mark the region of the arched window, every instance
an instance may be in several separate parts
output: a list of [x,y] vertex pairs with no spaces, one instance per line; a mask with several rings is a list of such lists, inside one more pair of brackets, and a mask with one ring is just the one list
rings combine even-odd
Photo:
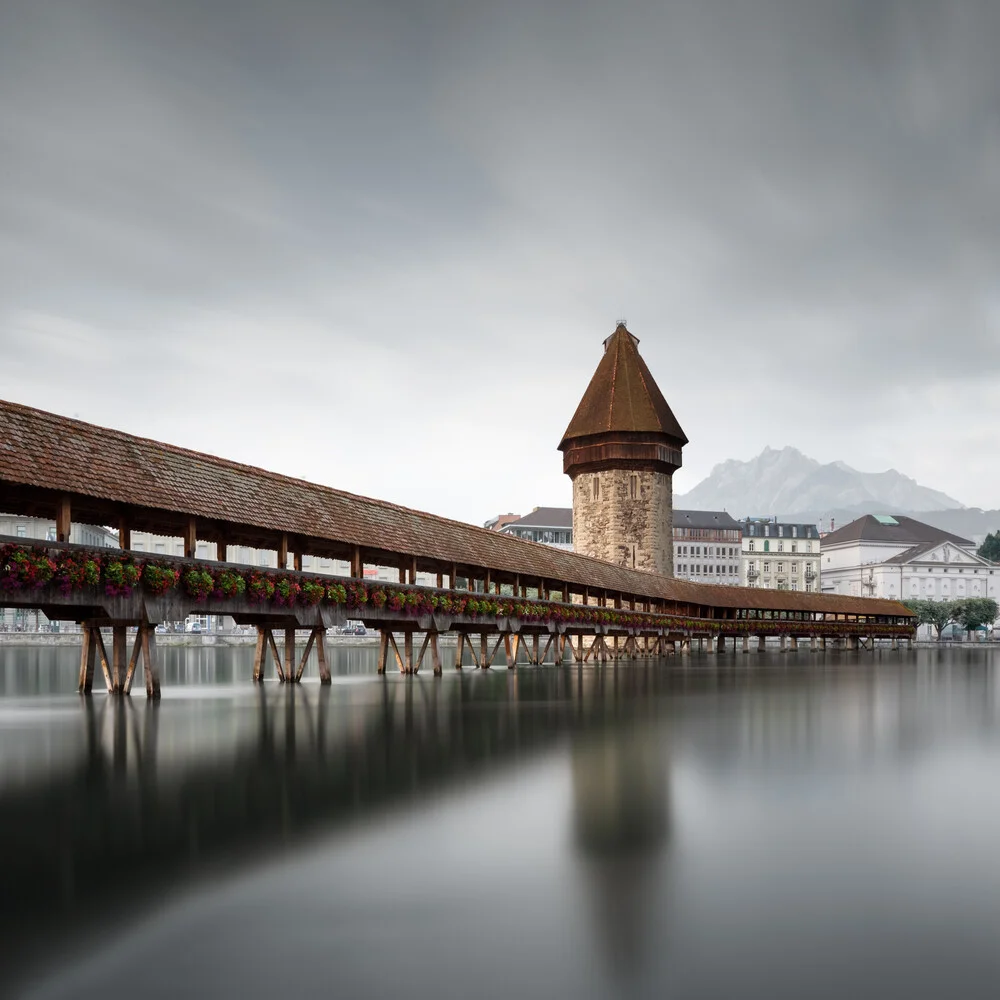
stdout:
[[765,540],[764,543],[764,551],[767,552],[769,551],[769,541]]

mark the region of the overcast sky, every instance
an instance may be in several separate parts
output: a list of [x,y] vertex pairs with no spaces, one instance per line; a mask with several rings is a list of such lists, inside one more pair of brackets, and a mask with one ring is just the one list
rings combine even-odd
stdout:
[[973,506],[1000,507],[1000,3],[909,0],[514,2],[175,0],[8,0],[0,5],[0,396],[465,520],[571,502],[556,446],[618,320],[624,318],[690,440],[674,488],[687,491],[718,462],[789,444],[822,461],[841,459],[867,472],[894,467]]

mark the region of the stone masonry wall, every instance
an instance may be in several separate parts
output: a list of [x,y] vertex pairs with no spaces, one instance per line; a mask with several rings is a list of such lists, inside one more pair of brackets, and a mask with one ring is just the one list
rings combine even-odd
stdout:
[[672,504],[672,476],[659,472],[618,469],[577,474],[573,482],[573,538],[575,551],[620,565],[669,576],[673,575]]

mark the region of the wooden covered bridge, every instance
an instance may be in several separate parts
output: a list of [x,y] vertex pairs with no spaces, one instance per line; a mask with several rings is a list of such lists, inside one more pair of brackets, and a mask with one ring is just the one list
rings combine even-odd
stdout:
[[[915,621],[908,609],[893,601],[697,584],[631,569],[439,517],[0,400],[0,511],[55,520],[57,540],[39,544],[16,538],[0,539],[0,605],[39,608],[49,617],[83,624],[80,689],[89,692],[99,656],[109,691],[126,693],[141,657],[149,696],[158,693],[154,626],[196,611],[225,615],[259,628],[254,677],[260,680],[270,654],[281,680],[298,681],[310,652],[315,648],[322,678],[328,680],[323,636],[327,628],[351,617],[381,631],[380,672],[391,656],[403,672],[416,672],[428,656],[436,673],[441,671],[440,634],[457,633],[456,667],[468,647],[477,666],[489,667],[502,647],[509,665],[562,660],[568,644],[578,662],[689,651],[693,639],[713,652],[730,640],[748,650],[751,638],[782,637],[782,647],[807,639],[814,650],[830,640],[856,647],[877,637],[912,640]],[[72,522],[117,527],[121,550],[96,550],[68,544]],[[130,535],[135,529],[184,539],[183,558],[132,552]],[[276,551],[277,571],[226,562],[230,544]],[[302,556],[347,560],[349,578],[302,573]],[[374,583],[364,577],[367,566],[397,567],[399,584]],[[306,652],[295,664],[295,629],[311,630]],[[215,560],[196,558],[198,540],[215,544]],[[114,630],[110,655],[99,632],[103,625]],[[431,574],[437,586],[417,586],[417,572]],[[137,629],[131,653],[127,647],[129,626]],[[283,650],[275,640],[274,630],[284,631]]]

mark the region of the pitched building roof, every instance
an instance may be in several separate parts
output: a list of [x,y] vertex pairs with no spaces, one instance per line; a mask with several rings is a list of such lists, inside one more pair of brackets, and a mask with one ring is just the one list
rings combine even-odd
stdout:
[[605,342],[605,352],[564,435],[560,448],[570,439],[615,432],[664,434],[686,445],[688,440],[637,349],[638,339],[628,332],[624,324],[619,324],[614,332]]
[[705,529],[720,529],[741,530],[741,523],[724,511],[680,510],[676,508],[673,512],[673,525],[675,529],[679,527],[687,527]]
[[867,514],[823,536],[822,548],[859,541],[897,543],[908,547],[924,543],[936,543],[949,541],[966,548],[975,547],[973,542],[905,515],[875,515]]
[[517,520],[508,523],[504,528],[517,527],[539,527],[565,529],[571,529],[573,522],[573,513],[572,508],[539,507]]

